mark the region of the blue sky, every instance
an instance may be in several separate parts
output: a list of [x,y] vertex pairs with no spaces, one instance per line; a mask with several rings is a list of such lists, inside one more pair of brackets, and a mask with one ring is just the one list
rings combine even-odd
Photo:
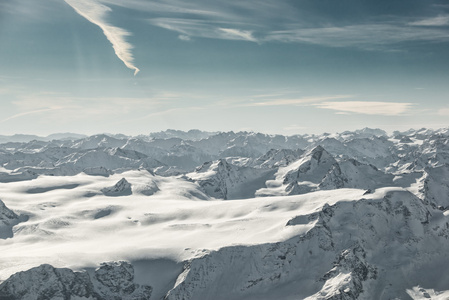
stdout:
[[367,127],[378,127],[389,131],[423,127],[449,127],[449,5],[444,1],[351,0],[335,1],[291,0],[225,1],[201,0],[186,1],[120,0],[0,0],[0,134],[29,133],[42,135],[67,131],[90,134],[103,132],[138,134],[170,128],[186,130],[194,128],[205,130],[250,130],[283,134],[332,132]]

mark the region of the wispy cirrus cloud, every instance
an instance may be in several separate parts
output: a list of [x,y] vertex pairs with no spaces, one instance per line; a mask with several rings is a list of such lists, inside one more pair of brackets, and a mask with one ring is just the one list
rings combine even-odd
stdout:
[[228,39],[244,40],[248,41],[257,42],[257,39],[253,36],[253,32],[249,30],[243,30],[227,28],[217,28],[222,32],[223,32]]
[[351,47],[369,50],[385,50],[394,48],[398,44],[406,42],[449,42],[449,36],[446,29],[410,26],[405,24],[377,23],[371,24],[359,24],[344,26],[308,28],[296,28],[287,30],[275,31],[268,33],[264,40],[271,41],[292,42],[313,44],[332,47]]
[[[234,40],[237,39],[261,43],[279,42],[311,44],[329,47],[349,47],[367,50],[398,50],[400,44],[410,42],[449,42],[446,28],[440,28],[449,24],[449,15],[441,11],[435,17],[423,13],[422,18],[417,11],[414,18],[406,14],[391,15],[388,11],[367,16],[363,19],[352,18],[348,20],[347,15],[340,15],[336,12],[333,16],[319,14],[323,9],[323,4],[306,4],[267,0],[253,1],[227,1],[226,5],[213,1],[194,1],[187,4],[176,0],[169,0],[170,5],[179,5],[179,10],[183,13],[175,13],[171,7],[157,17],[149,18],[152,24],[166,29],[178,32],[185,36]],[[206,7],[208,14],[196,15],[192,13]],[[308,16],[303,12],[310,8],[316,15]],[[306,10],[301,9],[304,4]]]
[[79,14],[90,22],[101,28],[106,37],[112,45],[116,55],[128,68],[134,70],[134,76],[140,71],[134,64],[134,58],[131,51],[133,47],[130,43],[125,40],[127,36],[131,35],[131,33],[121,28],[109,24],[106,20],[107,14],[112,11],[110,8],[94,0],[63,0],[68,4]]
[[226,17],[225,13],[220,10],[208,8],[212,2],[197,3],[188,1],[170,0],[161,1],[147,0],[129,0],[125,1],[121,0],[98,0],[103,3],[108,4],[129,8],[152,13],[161,14],[194,15],[199,16],[222,17]]
[[[260,43],[278,42],[311,44],[329,47],[342,47],[357,48],[367,50],[398,50],[400,44],[408,42],[449,42],[449,36],[446,28],[441,27],[449,20],[443,17],[408,23],[406,21],[367,23],[342,26],[311,27],[300,24],[279,24],[285,29],[275,30],[265,24],[259,24],[259,26],[231,21],[215,21],[186,18],[151,18],[150,23],[156,26],[180,33],[184,37],[195,37],[234,40],[241,40]],[[258,20],[249,20],[256,24]]]
[[188,93],[181,93],[176,91],[164,90],[153,90],[151,96],[143,97],[78,97],[65,94],[46,92],[24,94],[17,100],[11,101],[11,104],[17,113],[7,118],[7,120],[43,113],[45,113],[47,118],[68,120],[77,119],[112,117],[115,118],[127,115],[135,116],[161,111],[170,107],[174,107],[179,108],[179,101],[193,96]]
[[240,106],[267,107],[265,106],[280,106],[303,105],[320,102],[339,99],[352,98],[352,95],[336,95],[332,96],[311,97],[295,98],[279,98],[271,100],[265,101],[260,101],[244,104]]
[[371,115],[392,116],[405,115],[403,114],[409,113],[414,105],[413,103],[386,102],[355,101],[346,101],[342,102],[326,102],[315,104],[316,107],[324,109],[328,109],[337,111],[337,113],[346,114],[350,114],[350,113]]
[[155,18],[150,20],[151,24],[159,27],[180,33],[179,39],[187,41],[191,39],[192,36],[195,37],[231,40],[241,40],[255,42],[259,42],[253,35],[253,31],[234,28],[226,28],[222,26],[238,26],[242,24],[230,24],[220,21],[203,20],[184,18]]
[[[348,15],[340,12],[325,15],[322,3],[294,3],[287,1],[260,0],[236,1],[232,0],[224,2],[200,0],[191,1],[169,0],[162,1],[148,0],[65,0],[89,21],[100,27],[113,45],[117,55],[126,65],[137,73],[139,69],[134,66],[131,50],[132,46],[125,39],[130,33],[123,29],[108,24],[105,17],[110,10],[107,5],[115,5],[146,12],[150,24],[179,33],[178,38],[184,41],[190,41],[194,38],[204,38],[255,42],[260,44],[275,42],[311,44],[327,47],[340,47],[355,48],[374,51],[394,51],[401,50],[401,44],[411,42],[449,42],[449,37],[445,26],[449,25],[449,15],[443,7],[437,11],[433,11],[434,15],[416,12],[415,17],[397,12],[393,14],[387,11],[370,14],[370,8],[360,12],[367,15],[363,19],[354,17],[348,19]],[[304,13],[310,9],[310,14]]]
[[3,123],[14,119],[31,115],[39,114],[52,111],[60,110],[63,108],[61,107],[49,107],[51,108],[47,108],[30,111],[19,113],[6,118],[0,121],[0,123]]
[[440,16],[429,18],[423,19],[418,21],[410,22],[409,25],[416,26],[445,26],[449,25],[449,15],[440,15]]

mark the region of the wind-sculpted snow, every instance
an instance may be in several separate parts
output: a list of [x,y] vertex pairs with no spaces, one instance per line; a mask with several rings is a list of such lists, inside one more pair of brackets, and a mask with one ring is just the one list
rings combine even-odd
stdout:
[[60,140],[20,136],[12,137],[0,146],[0,280],[0,299],[159,299],[174,300],[231,299],[235,300],[306,299],[446,299],[449,294],[449,260],[445,251],[449,246],[449,129],[422,129],[388,134],[375,128],[333,134],[288,136],[243,132],[169,131],[135,137],[103,134],[89,137],[62,135]]

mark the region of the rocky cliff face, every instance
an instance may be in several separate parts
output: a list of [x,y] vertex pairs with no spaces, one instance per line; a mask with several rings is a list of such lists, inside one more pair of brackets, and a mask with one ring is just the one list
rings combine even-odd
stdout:
[[12,300],[27,299],[31,300],[46,299],[84,299],[107,300],[117,300],[121,299],[132,300],[142,300],[150,299],[152,288],[148,286],[140,286],[134,282],[134,269],[132,265],[126,262],[114,262],[112,263],[105,263],[93,272],[75,272],[66,268],[55,268],[47,264],[36,267],[24,272],[16,273],[0,285],[0,299],[8,299]]
[[4,239],[9,238],[13,236],[13,233],[12,228],[19,223],[19,222],[24,221],[25,217],[20,217],[15,213],[11,210],[0,200],[0,239]]
[[423,179],[423,183],[421,191],[423,195],[424,200],[437,207],[443,210],[447,209],[449,206],[449,167],[448,163],[438,167],[432,168],[426,168]]

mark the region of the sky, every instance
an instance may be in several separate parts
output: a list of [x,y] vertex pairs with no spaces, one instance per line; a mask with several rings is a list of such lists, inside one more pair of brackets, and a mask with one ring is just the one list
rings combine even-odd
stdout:
[[189,1],[169,0],[0,0],[0,136],[20,133],[46,135],[57,132],[145,134],[166,129],[222,131],[251,131],[287,134],[334,132],[370,127],[389,131],[423,127],[436,128],[449,127],[449,2],[439,0],[238,0],[193,0]]

